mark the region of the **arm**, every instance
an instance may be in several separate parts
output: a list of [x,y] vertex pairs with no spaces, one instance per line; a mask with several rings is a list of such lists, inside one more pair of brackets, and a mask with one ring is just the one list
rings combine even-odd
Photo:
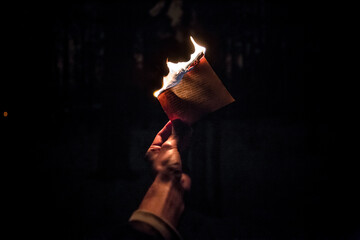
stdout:
[[184,144],[184,139],[189,129],[182,123],[169,121],[164,127],[156,136],[146,154],[146,158],[150,161],[155,172],[156,176],[154,181],[145,195],[138,209],[134,212],[129,221],[135,229],[153,236],[160,236],[164,239],[179,239],[181,238],[176,229],[179,220],[184,210],[184,203],[183,199],[184,191],[190,189],[191,181],[188,175],[182,173],[182,165],[179,150]]

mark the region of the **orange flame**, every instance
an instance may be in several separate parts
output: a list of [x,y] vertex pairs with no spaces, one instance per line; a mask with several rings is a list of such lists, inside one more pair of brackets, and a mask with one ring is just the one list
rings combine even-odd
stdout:
[[169,69],[169,74],[163,78],[163,84],[162,88],[154,92],[153,95],[156,97],[158,97],[160,93],[167,89],[176,85],[179,83],[183,76],[191,66],[194,61],[202,54],[205,54],[206,48],[201,46],[197,44],[191,36],[190,35],[190,40],[191,40],[193,44],[195,49],[194,53],[191,54],[189,61],[185,62],[172,63],[167,61],[167,65]]

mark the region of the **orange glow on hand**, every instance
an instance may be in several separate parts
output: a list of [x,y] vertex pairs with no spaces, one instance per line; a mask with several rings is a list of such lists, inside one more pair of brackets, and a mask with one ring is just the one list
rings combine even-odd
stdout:
[[8,115],[8,112],[4,112],[3,115],[5,117],[9,116]]

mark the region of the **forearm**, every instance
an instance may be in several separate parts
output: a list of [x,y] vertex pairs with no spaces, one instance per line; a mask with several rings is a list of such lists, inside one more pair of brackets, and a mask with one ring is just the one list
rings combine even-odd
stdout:
[[138,209],[134,212],[129,221],[137,230],[145,232],[151,235],[160,235],[165,239],[180,239],[180,235],[175,229],[184,210],[184,206],[183,195],[184,191],[178,178],[173,177],[167,178],[160,174],[158,174],[143,199]]
[[153,183],[147,192],[140,205],[138,209],[145,211],[150,212],[154,214],[168,222],[174,226],[177,226],[179,220],[184,208],[183,194],[184,190],[182,188],[179,181],[175,179],[163,180],[162,176],[158,174],[155,179]]
[[174,239],[182,239],[176,229],[180,218],[184,210],[184,191],[190,190],[191,182],[190,177],[182,172],[182,167],[181,158],[178,147],[182,145],[185,134],[189,129],[179,123],[175,123],[169,121],[164,127],[156,136],[146,154],[146,159],[150,161],[153,169],[157,174],[154,181],[145,195],[138,209],[132,215],[129,220],[132,226],[138,230],[152,236],[167,240]]

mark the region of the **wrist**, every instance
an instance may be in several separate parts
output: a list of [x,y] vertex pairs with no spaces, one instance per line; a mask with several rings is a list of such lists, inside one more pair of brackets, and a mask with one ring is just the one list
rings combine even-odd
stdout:
[[152,213],[170,223],[174,226],[176,226],[181,215],[184,209],[183,193],[184,191],[182,188],[180,182],[176,178],[167,176],[165,177],[160,172],[156,177],[152,185],[151,185],[139,207],[139,210],[143,210]]

